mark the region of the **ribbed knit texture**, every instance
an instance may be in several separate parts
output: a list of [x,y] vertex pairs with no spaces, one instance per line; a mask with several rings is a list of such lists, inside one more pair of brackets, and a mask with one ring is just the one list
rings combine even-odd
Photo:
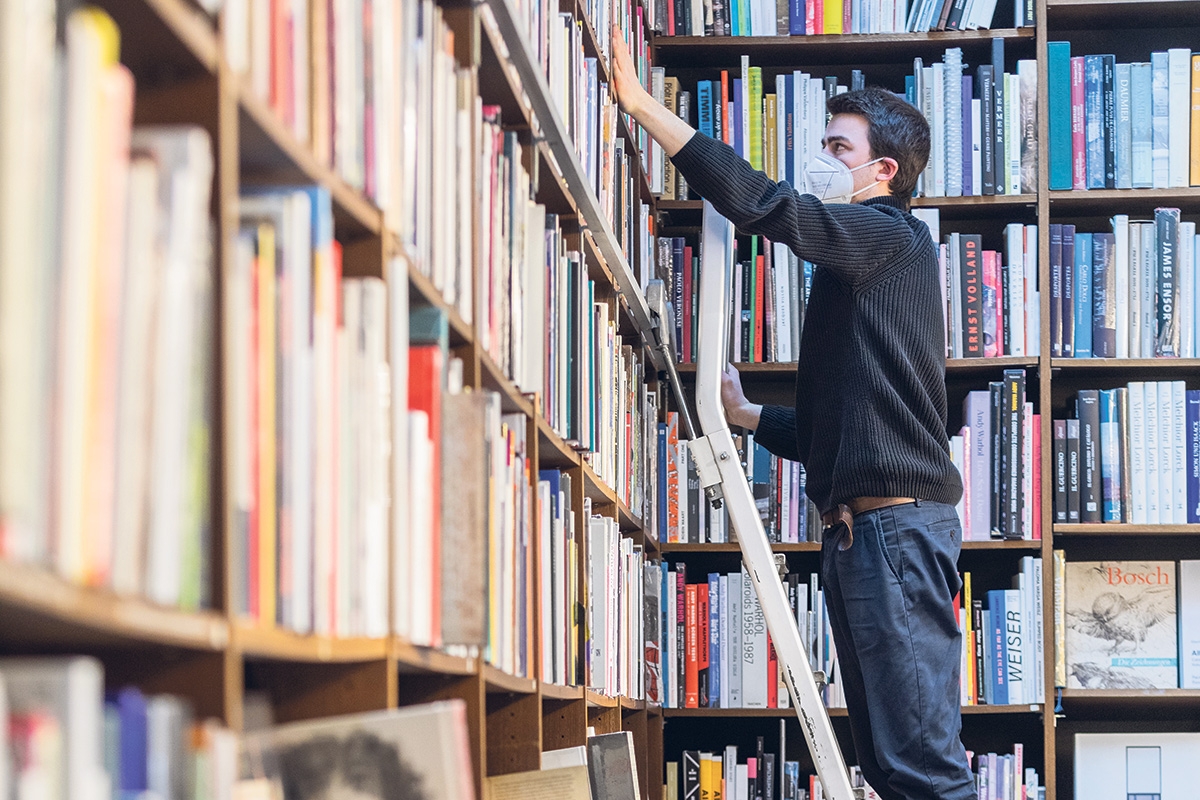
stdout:
[[808,495],[822,511],[857,497],[908,497],[956,505],[962,494],[961,479],[949,456],[945,380],[944,325],[936,249],[926,225],[907,212],[907,201],[885,196],[854,204],[825,204],[813,196],[798,194],[788,183],[771,181],[722,143],[697,132],[672,160],[693,188],[741,231],[787,245],[801,258],[816,264],[801,340],[795,407],[765,406],[755,439],[774,454],[806,465]]

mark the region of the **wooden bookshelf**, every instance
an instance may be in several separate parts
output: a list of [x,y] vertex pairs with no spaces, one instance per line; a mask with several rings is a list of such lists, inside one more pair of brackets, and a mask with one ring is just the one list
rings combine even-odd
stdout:
[[[660,800],[661,787],[649,767],[662,761],[662,717],[657,707],[637,698],[604,696],[581,687],[549,684],[536,680],[537,656],[532,658],[530,676],[511,675],[486,662],[477,649],[425,647],[394,634],[376,638],[307,635],[242,619],[233,612],[233,533],[220,509],[214,515],[212,610],[184,611],[65,581],[45,568],[0,561],[0,654],[80,652],[100,657],[114,685],[132,683],[147,691],[176,693],[190,700],[198,716],[219,718],[236,731],[242,728],[247,693],[262,692],[279,722],[382,709],[443,699],[460,699],[466,704],[472,773],[480,799],[487,776],[537,767],[541,750],[585,744],[589,724],[604,732],[629,730],[634,736],[645,800]],[[523,393],[483,348],[476,321],[467,321],[421,270],[381,207],[315,154],[229,64],[218,23],[187,0],[99,0],[121,28],[122,59],[137,79],[137,123],[199,123],[213,138],[216,167],[212,206],[218,229],[216,275],[231,259],[240,190],[255,186],[314,183],[330,191],[336,240],[343,246],[345,274],[406,281],[410,306],[435,306],[447,316],[451,351],[463,360],[466,387],[499,393],[503,409],[526,418],[534,491],[539,469],[563,469],[578,482],[574,513],[581,515],[583,492],[653,559],[658,549],[639,516],[540,415],[538,396]],[[443,2],[446,22],[455,33],[457,65],[472,71],[484,103],[501,105],[504,127],[522,132],[522,142],[534,163],[536,201],[562,216],[564,233],[583,251],[600,299],[611,300],[622,336],[637,347],[665,412],[676,392],[674,367],[650,348],[652,323],[645,298],[590,186],[510,3],[500,0],[477,5]],[[219,504],[225,493],[222,448],[217,425],[213,496]],[[639,159],[633,158],[635,191],[643,202],[654,203]],[[576,3],[568,4],[584,23],[587,54],[599,55],[597,34]],[[632,152],[638,140],[622,116],[620,134]],[[537,654],[538,624],[529,633]]]
[[[767,718],[772,719],[790,719],[796,717],[796,708],[665,708],[661,711],[666,719],[679,718],[684,719],[705,718],[741,719]],[[961,707],[962,715],[967,716],[1030,714],[1041,713],[1043,706],[1039,705],[973,705]],[[832,719],[843,719],[848,717],[847,709],[843,707],[826,709]]]

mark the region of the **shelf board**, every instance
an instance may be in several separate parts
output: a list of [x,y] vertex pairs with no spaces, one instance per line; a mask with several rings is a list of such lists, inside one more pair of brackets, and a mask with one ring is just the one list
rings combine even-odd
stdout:
[[[664,718],[783,718],[796,717],[796,710],[790,707],[782,708],[666,708],[662,710]],[[1008,714],[1039,713],[1043,710],[1041,705],[972,705],[960,707],[963,716]],[[846,707],[826,709],[831,718],[844,718],[849,716]]]
[[585,690],[579,686],[566,686],[542,682],[538,683],[539,690],[543,699],[563,701],[573,701],[585,699]]
[[1052,214],[1076,212],[1083,214],[1103,214],[1122,213],[1137,214],[1150,212],[1156,207],[1178,204],[1192,208],[1200,204],[1200,187],[1149,189],[1061,190],[1047,192]]
[[228,645],[230,635],[228,623],[220,614],[208,611],[190,612],[157,605],[141,599],[120,596],[108,590],[77,585],[41,568],[0,561],[0,639],[6,644],[50,645],[78,650],[107,649],[134,646],[159,646],[204,651],[221,651]]
[[586,689],[585,695],[588,706],[598,708],[618,708],[621,702],[618,698],[605,695],[590,689]]
[[1139,371],[1196,374],[1200,371],[1200,359],[1164,358],[1133,359],[1129,358],[1120,359],[1114,358],[1051,358],[1051,368],[1078,372],[1102,370],[1109,371]]
[[1161,536],[1200,536],[1200,524],[1170,525],[1138,525],[1121,523],[1077,524],[1055,524],[1052,529],[1055,536]]
[[1192,0],[1046,0],[1048,22],[1057,29],[1077,27],[1093,30],[1157,27],[1161,26],[1163,20],[1169,19],[1174,26],[1193,25],[1200,21],[1200,7]]
[[[663,543],[659,544],[663,555],[674,554],[703,553],[741,553],[740,545],[736,542],[726,543]],[[782,553],[797,552],[820,552],[822,543],[816,542],[803,542],[799,543],[771,543],[772,552]]]
[[1038,198],[1037,194],[1018,194],[1012,195],[942,197],[920,197],[912,198],[910,205],[914,208],[920,208],[929,207],[942,209],[949,208],[963,208],[1009,206],[1036,205]]
[[393,637],[391,644],[392,653],[397,662],[398,671],[410,673],[417,672],[464,676],[475,675],[478,670],[478,661],[474,658],[451,655],[437,649],[412,644],[398,637]]
[[212,19],[199,9],[184,0],[99,0],[96,4],[110,14],[120,29],[121,58],[139,80],[140,85],[146,77],[154,83],[163,72],[175,78],[200,73],[217,74],[220,51],[217,35]]
[[646,704],[644,700],[634,699],[623,696],[619,699],[621,708],[624,710],[646,710]]
[[[946,359],[946,373],[964,373],[987,372],[1016,368],[1035,369],[1038,365],[1038,358],[1025,356],[1007,357],[995,358],[974,358]],[[773,377],[790,377],[796,374],[798,366],[797,362],[758,362],[754,363],[733,363],[741,375]],[[679,374],[694,377],[696,370],[696,363],[676,365]]]
[[298,140],[269,106],[254,94],[244,79],[239,86],[238,100],[241,117],[239,129],[240,159],[244,183],[250,186],[257,184],[315,183],[326,187],[332,196],[336,237],[343,242],[383,233],[382,213],[368,198],[348,184],[328,166],[320,162],[309,147]]
[[532,418],[533,408],[531,400],[520,392],[514,383],[506,377],[500,368],[486,351],[481,350],[479,354],[484,387],[497,392],[501,395],[501,401],[502,409],[507,413],[520,413]]
[[234,639],[237,649],[248,658],[303,663],[345,663],[386,660],[388,652],[388,640],[384,638],[341,638],[318,635],[306,635],[275,627],[264,627],[248,622],[239,621],[234,628]]
[[410,289],[410,305],[431,305],[441,309],[448,319],[451,345],[464,344],[473,341],[474,335],[470,324],[465,321],[454,307],[447,303],[429,278],[419,271],[413,261],[404,253],[404,249],[398,239],[393,237],[393,251],[399,254],[407,266]]
[[971,540],[962,542],[962,550],[1027,550],[1036,551],[1041,549],[1042,544],[1040,540]]
[[1104,719],[1118,719],[1127,720],[1132,717],[1142,716],[1157,719],[1167,719],[1173,713],[1193,720],[1200,711],[1200,690],[1166,689],[1126,690],[1089,689],[1063,689],[1062,699],[1067,718]]
[[745,37],[659,36],[652,39],[655,66],[688,67],[701,64],[707,67],[734,66],[741,54],[748,53],[755,65],[762,66],[806,64],[865,64],[869,59],[892,58],[925,52],[933,52],[952,46],[986,48],[994,38],[1033,41],[1035,36],[1033,28],[963,31],[934,31],[927,33],[856,34]]
[[486,686],[487,692],[491,694],[535,694],[537,690],[537,681],[531,678],[527,678],[511,675],[490,664],[483,664],[482,673]]
[[540,413],[535,416],[539,438],[539,469],[549,468],[569,469],[579,466],[580,460],[579,453],[554,430],[546,419]]

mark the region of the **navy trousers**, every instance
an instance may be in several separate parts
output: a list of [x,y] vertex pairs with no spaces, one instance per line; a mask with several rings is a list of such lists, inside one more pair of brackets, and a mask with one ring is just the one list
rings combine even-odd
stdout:
[[852,543],[845,550],[846,528],[842,523],[826,530],[822,554],[824,590],[858,762],[868,782],[884,800],[976,800],[975,786],[962,741],[959,685],[961,637],[951,602],[961,587],[956,564],[961,546],[961,529],[954,507],[945,504],[920,501],[866,512],[854,517]]

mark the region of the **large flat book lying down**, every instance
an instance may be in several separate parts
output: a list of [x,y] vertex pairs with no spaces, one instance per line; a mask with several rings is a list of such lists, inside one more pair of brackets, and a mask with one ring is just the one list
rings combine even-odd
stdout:
[[[464,704],[457,700],[399,709],[282,725],[244,736],[241,749],[238,786],[234,797],[268,800],[336,800],[347,797],[386,800],[398,796],[408,800],[475,800]],[[397,787],[405,788],[397,796]]]

